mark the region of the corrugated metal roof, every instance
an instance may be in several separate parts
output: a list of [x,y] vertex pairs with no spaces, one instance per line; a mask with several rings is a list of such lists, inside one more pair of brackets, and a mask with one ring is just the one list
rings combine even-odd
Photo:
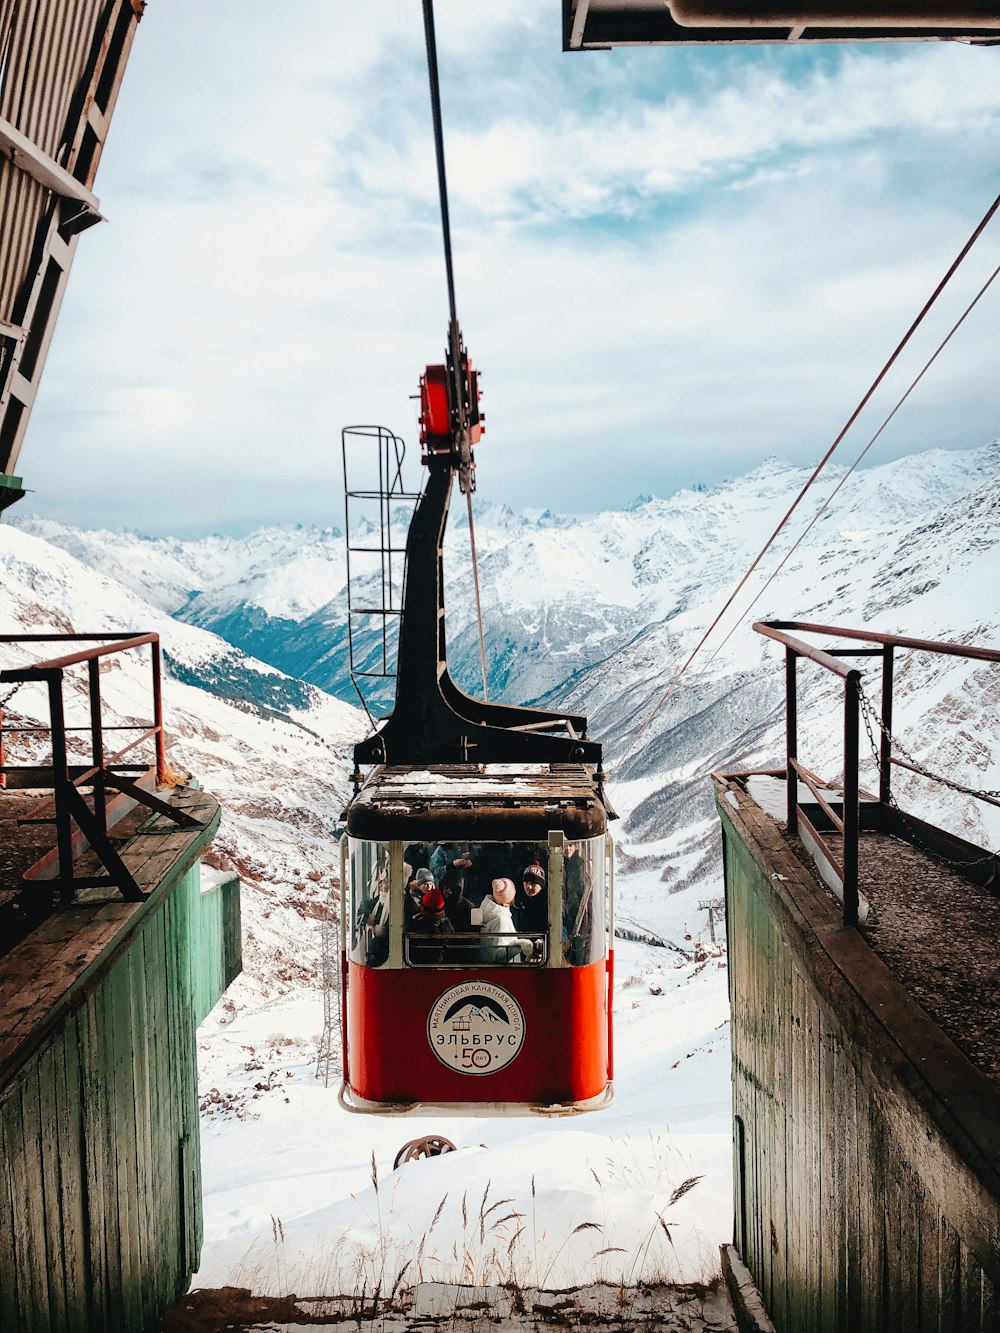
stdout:
[[94,179],[121,78],[143,4],[141,0],[0,0],[0,343],[0,472],[10,476],[15,467],[80,230],[100,218],[89,189]]

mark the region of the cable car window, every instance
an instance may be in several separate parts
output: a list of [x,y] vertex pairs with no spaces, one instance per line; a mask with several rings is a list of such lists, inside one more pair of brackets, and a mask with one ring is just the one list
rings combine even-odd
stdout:
[[484,842],[444,842],[410,845],[404,849],[404,959],[410,966],[544,966],[548,959],[548,852],[546,843]]
[[574,966],[585,966],[604,958],[606,950],[606,893],[607,875],[605,838],[601,836],[575,843],[566,842],[563,851],[563,947],[567,961]]
[[351,925],[351,961],[370,967],[379,967],[387,962],[389,954],[390,876],[389,850],[387,845],[351,837],[349,841],[350,856],[349,867],[350,901],[349,918]]

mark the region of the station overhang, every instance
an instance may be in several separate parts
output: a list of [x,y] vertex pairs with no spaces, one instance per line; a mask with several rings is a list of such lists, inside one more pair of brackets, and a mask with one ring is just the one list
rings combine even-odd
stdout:
[[970,0],[966,3],[918,3],[913,0],[873,0],[872,4],[832,3],[824,0],[640,0],[563,0],[563,49],[568,51],[593,50],[621,46],[710,44],[923,41],[960,41],[972,44],[1000,43],[1000,5],[994,0]]

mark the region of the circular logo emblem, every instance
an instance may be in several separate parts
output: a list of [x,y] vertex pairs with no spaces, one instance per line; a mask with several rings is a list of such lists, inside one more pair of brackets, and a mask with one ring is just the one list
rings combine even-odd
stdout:
[[505,989],[486,981],[469,981],[448,989],[438,998],[430,1012],[427,1025],[428,1040],[437,1058],[449,1068],[465,1074],[477,1075],[494,1073],[511,1063],[521,1049],[524,1038],[524,1016],[519,1004]]

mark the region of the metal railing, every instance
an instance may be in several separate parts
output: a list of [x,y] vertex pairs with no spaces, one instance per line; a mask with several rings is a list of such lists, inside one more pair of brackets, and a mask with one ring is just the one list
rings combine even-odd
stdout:
[[[906,758],[892,754],[894,649],[903,648],[1000,664],[998,650],[805,622],[777,621],[755,622],[753,629],[785,646],[787,827],[790,834],[798,835],[803,828],[821,857],[828,863],[842,897],[844,925],[859,924],[858,855],[861,807],[859,796],[859,725],[863,708],[868,719],[867,703],[861,689],[861,671],[840,661],[846,657],[876,657],[881,659],[881,697],[877,759],[879,784],[878,813],[897,808],[892,791],[892,766],[948,782]],[[798,749],[797,659],[813,661],[843,681],[843,787],[840,801],[826,799],[831,795],[821,779],[799,760]],[[839,862],[829,843],[803,809],[799,797],[800,780],[843,840]],[[820,649],[794,636],[791,631],[859,641],[866,646]],[[1000,805],[995,793],[982,793],[960,786],[960,790],[994,805]]]
[[[7,725],[0,711],[0,785],[6,786],[11,775],[31,776],[35,787],[52,787],[53,800],[19,822],[55,824],[56,846],[25,873],[25,880],[54,882],[67,902],[79,887],[118,886],[127,900],[140,901],[144,896],[109,837],[109,832],[137,802],[183,826],[196,826],[198,821],[155,795],[155,788],[167,782],[163,717],[159,634],[10,634],[0,635],[0,645],[75,643],[93,645],[54,658],[0,670],[0,686],[13,685],[4,703],[24,684],[42,684],[47,692],[49,725]],[[151,654],[152,721],[110,726],[105,722],[101,692],[100,667],[104,658],[148,646]],[[50,763],[7,764],[7,738],[14,735],[49,736],[51,748]],[[65,688],[67,670],[86,663],[87,724],[67,726]],[[89,767],[71,766],[69,736],[78,733],[89,735]],[[75,860],[90,847],[108,874],[76,876]],[[112,731],[139,732],[110,755],[105,752],[105,737]],[[124,757],[151,740],[154,747],[154,763],[123,762]],[[81,789],[89,788],[90,805]]]

